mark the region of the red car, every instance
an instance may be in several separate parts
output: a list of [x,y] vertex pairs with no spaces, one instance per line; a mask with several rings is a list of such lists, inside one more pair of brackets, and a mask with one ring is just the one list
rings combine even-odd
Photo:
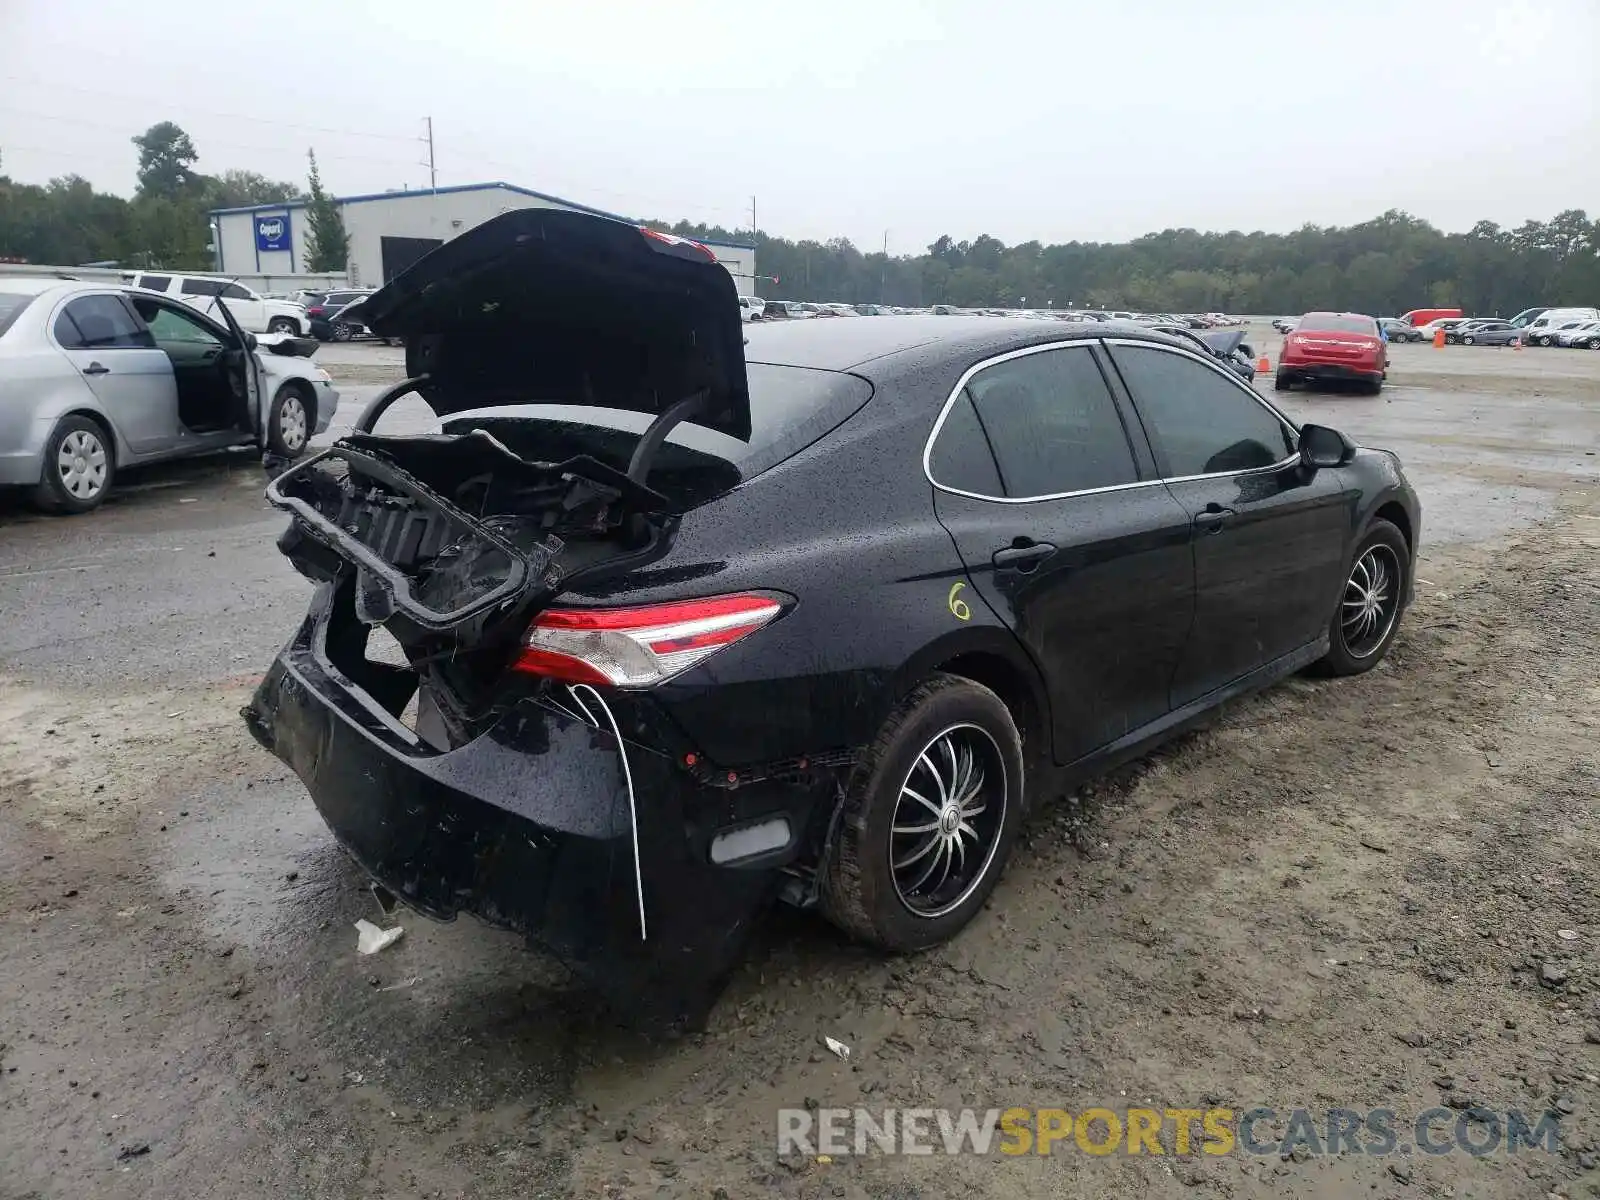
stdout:
[[1386,345],[1374,317],[1349,313],[1311,312],[1303,317],[1294,331],[1286,336],[1277,368],[1275,390],[1286,390],[1296,383],[1351,381],[1364,385],[1369,394],[1379,394],[1385,381],[1387,362]]

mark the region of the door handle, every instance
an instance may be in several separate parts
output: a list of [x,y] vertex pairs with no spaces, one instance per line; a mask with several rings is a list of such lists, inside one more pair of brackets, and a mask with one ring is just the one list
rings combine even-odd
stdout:
[[1236,510],[1214,503],[1209,503],[1203,510],[1194,516],[1194,524],[1206,532],[1215,532],[1224,526],[1229,519],[1236,515]]
[[97,361],[91,361],[89,365],[83,369],[83,374],[90,375],[101,375],[110,373],[109,369]]
[[1055,553],[1056,548],[1052,543],[1032,542],[1026,545],[1009,547],[996,551],[992,556],[992,563],[997,570],[1012,570],[1021,573],[1030,573],[1046,558]]

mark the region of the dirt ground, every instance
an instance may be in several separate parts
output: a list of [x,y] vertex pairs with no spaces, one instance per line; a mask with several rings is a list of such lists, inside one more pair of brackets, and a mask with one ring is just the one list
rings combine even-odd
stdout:
[[[282,522],[259,502],[259,475],[235,459],[153,473],[92,518],[58,522],[0,509],[0,1023],[0,1197],[696,1197],[1529,1196],[1600,1196],[1600,458],[1600,353],[1397,347],[1391,386],[1378,399],[1292,393],[1285,407],[1400,452],[1425,504],[1417,600],[1386,663],[1354,681],[1297,679],[1229,707],[1208,727],[1036,815],[986,913],[950,945],[913,959],[883,960],[803,914],[777,913],[701,1035],[653,1043],[621,1030],[556,968],[472,921],[440,926],[409,914],[401,942],[374,958],[357,958],[352,921],[378,911],[295,780],[246,736],[236,710],[304,603],[306,590],[270,546]],[[777,1157],[776,1111],[809,1106],[1392,1109],[1408,1117],[1436,1105],[1557,1114],[1560,1154],[1308,1157],[949,1156]],[[350,386],[382,382],[394,356],[359,345],[320,359]],[[851,1046],[848,1063],[826,1050],[824,1035]]]

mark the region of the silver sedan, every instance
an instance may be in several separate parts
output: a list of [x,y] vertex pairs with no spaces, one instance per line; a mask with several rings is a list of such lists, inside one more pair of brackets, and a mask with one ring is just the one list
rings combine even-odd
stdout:
[[102,503],[119,468],[252,444],[283,458],[299,457],[313,434],[327,428],[340,398],[328,375],[306,357],[313,345],[282,335],[246,335],[225,310],[217,321],[158,293],[109,285],[0,274],[0,485],[29,487],[37,504],[50,512],[80,513]]

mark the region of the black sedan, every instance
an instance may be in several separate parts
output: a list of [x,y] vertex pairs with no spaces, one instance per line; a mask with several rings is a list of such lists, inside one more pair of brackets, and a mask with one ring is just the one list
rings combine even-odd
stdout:
[[[267,494],[293,518],[278,546],[317,587],[309,610],[244,713],[254,736],[297,771],[335,836],[380,885],[431,917],[470,912],[552,951],[636,1015],[701,1020],[763,911],[778,901],[817,909],[849,934],[891,952],[934,946],[981,916],[1030,807],[1190,726],[1217,705],[1306,668],[1354,676],[1385,657],[1411,593],[1421,513],[1396,457],[1317,425],[1297,426],[1192,342],[1132,327],[949,316],[742,326],[732,279],[701,247],[586,214],[529,209],[501,215],[435,250],[365,303],[370,327],[406,340],[408,381],[374,400],[347,438],[277,477]],[[444,420],[441,435],[370,433],[389,403],[414,389]],[[368,641],[380,625],[405,651],[396,661]]]
[[320,341],[347,341],[360,334],[356,328],[348,325],[337,333],[332,319],[342,310],[369,297],[373,292],[364,288],[320,293],[308,293],[306,310],[311,334]]
[[1398,318],[1385,318],[1379,320],[1379,325],[1383,328],[1390,343],[1415,342],[1423,342],[1427,336],[1421,330]]

